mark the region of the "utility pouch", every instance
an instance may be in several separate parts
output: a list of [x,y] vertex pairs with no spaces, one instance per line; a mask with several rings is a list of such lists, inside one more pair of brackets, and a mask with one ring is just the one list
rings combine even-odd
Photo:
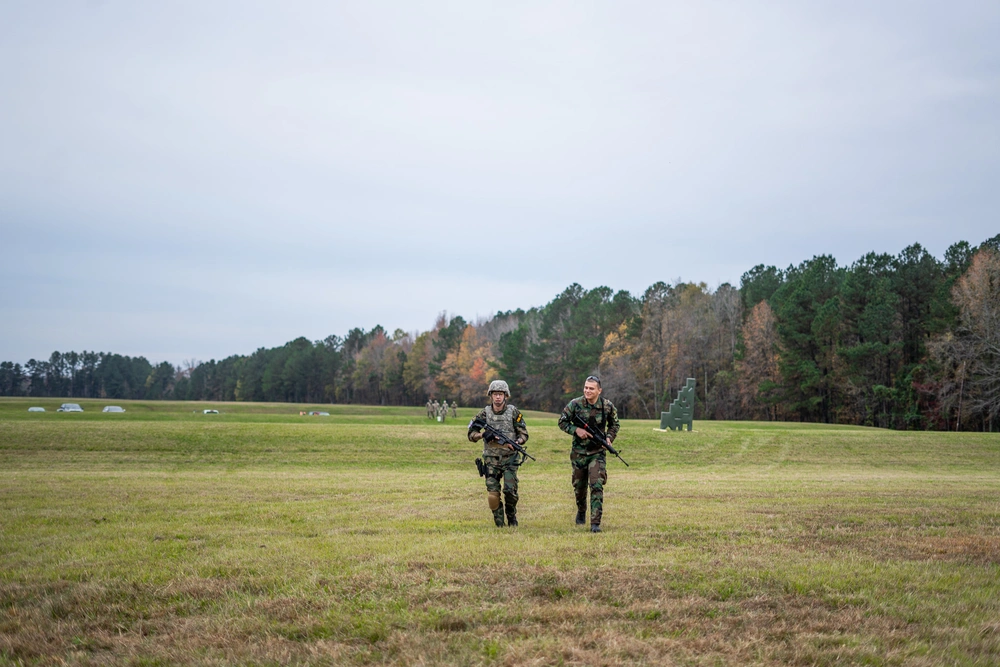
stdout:
[[475,461],[480,477],[485,477],[487,472],[486,466],[480,458],[477,458]]

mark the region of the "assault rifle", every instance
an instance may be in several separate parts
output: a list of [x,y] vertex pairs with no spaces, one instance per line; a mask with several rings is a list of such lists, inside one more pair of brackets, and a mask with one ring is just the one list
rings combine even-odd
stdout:
[[606,436],[588,423],[581,419],[579,415],[573,415],[573,423],[579,427],[584,429],[590,436],[596,442],[609,452],[618,458],[629,468],[629,465],[620,455],[618,451],[611,445]]
[[502,445],[508,445],[516,452],[522,455],[522,463],[525,457],[535,461],[537,460],[529,454],[523,446],[483,420],[475,419],[469,423],[469,429],[475,429],[484,431],[484,437],[488,442],[492,440],[498,441]]

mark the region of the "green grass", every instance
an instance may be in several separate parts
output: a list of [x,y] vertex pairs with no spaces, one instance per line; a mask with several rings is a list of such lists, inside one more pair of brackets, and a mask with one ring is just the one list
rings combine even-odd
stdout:
[[[0,664],[550,664],[987,665],[1000,663],[1000,434],[898,432],[820,425],[698,422],[694,433],[657,433],[653,421],[625,421],[618,442],[631,468],[609,458],[604,533],[592,536],[574,525],[567,436],[555,428],[555,415],[528,412],[529,450],[539,459],[521,468],[520,529],[495,529],[473,461],[478,451],[464,436],[472,408],[441,425],[424,418],[423,408],[83,401],[84,414],[55,414],[60,400],[0,399]],[[331,417],[298,416],[299,409],[329,409]],[[105,404],[122,404],[126,414],[100,414]],[[51,412],[29,415],[28,405],[43,405]],[[199,414],[205,406],[221,409],[220,415]]]

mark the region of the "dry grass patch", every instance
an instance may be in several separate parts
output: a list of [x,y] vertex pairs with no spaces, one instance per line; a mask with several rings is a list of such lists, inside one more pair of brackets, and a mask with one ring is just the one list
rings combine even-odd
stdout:
[[519,530],[494,529],[462,424],[437,428],[403,411],[335,415],[326,423],[273,414],[229,415],[211,424],[195,416],[130,410],[127,421],[53,419],[36,423],[20,415],[5,423],[0,404],[0,664],[147,665],[155,664],[456,665],[844,665],[1000,664],[1000,505],[1000,438],[971,434],[909,434],[795,425],[704,424],[693,434],[653,434],[651,424],[625,422],[621,436],[632,468],[610,463],[604,534],[593,536],[574,525],[565,435],[534,417],[531,443],[540,460],[522,468]]
[[682,664],[936,664],[950,648],[957,655],[1000,658],[997,623],[982,623],[976,628],[936,627],[881,612],[869,604],[846,604],[822,595],[780,593],[773,582],[755,582],[741,593],[709,596],[679,594],[662,571],[579,567],[569,571],[535,567],[512,573],[442,570],[416,566],[389,583],[364,574],[316,583],[316,592],[301,596],[250,594],[237,582],[194,579],[173,581],[162,587],[132,584],[115,587],[85,582],[63,582],[47,586],[2,585],[1,650],[8,660],[26,663],[123,664],[150,662],[351,664],[561,664],[576,665]]

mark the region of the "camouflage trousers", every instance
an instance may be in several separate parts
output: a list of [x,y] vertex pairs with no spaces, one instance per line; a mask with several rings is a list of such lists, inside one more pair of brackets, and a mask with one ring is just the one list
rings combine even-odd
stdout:
[[485,478],[487,492],[500,493],[502,479],[503,493],[503,501],[493,513],[494,519],[497,526],[503,526],[505,514],[508,524],[512,519],[516,520],[516,511],[518,500],[518,481],[517,472],[520,462],[520,456],[516,454],[501,456],[484,455],[483,459],[487,472]]
[[591,454],[571,450],[572,478],[578,512],[586,514],[588,486],[590,491],[590,512],[592,525],[599,525],[602,519],[603,509],[603,491],[604,485],[607,481],[606,456],[604,451]]

